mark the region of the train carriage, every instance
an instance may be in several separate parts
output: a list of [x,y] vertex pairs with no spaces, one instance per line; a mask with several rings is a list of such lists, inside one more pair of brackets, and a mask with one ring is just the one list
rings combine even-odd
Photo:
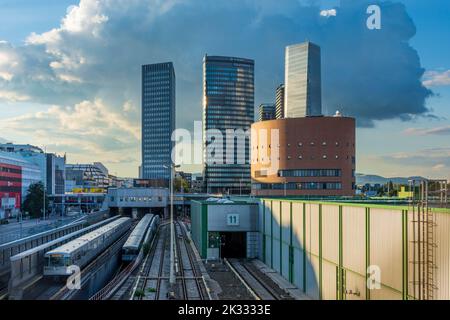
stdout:
[[82,236],[63,245],[45,253],[44,258],[44,276],[67,276],[73,274],[73,265],[82,269],[92,261],[97,256],[118,239],[131,227],[131,218],[121,218]]
[[129,262],[135,260],[139,254],[142,248],[143,244],[151,240],[156,232],[160,219],[158,215],[146,214],[141,220],[132,232],[124,245],[122,249],[122,262]]

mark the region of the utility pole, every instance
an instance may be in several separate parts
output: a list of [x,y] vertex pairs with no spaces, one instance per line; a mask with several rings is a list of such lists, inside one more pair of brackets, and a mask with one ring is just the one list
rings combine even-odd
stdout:
[[20,229],[20,238],[22,238],[22,219],[23,221],[22,212],[20,209],[19,213]]
[[45,205],[46,187],[47,173],[47,159],[46,150],[46,146],[44,146],[44,165],[45,171],[43,182],[43,218],[44,222],[46,218]]
[[174,249],[174,228],[173,209],[174,185],[173,187],[174,181],[174,174],[175,168],[180,167],[179,165],[175,165],[174,163],[170,163],[168,166],[164,165],[162,166],[165,168],[170,169],[170,234],[170,273],[169,282],[172,287],[175,283],[176,279],[175,281]]
[[242,173],[240,181],[240,196],[242,196],[242,185],[243,177],[243,173]]
[[170,192],[171,196],[170,197],[170,230],[171,233],[170,238],[170,284],[173,285],[175,284],[174,263],[174,231],[173,210],[173,186],[174,182],[173,180],[174,172],[173,174],[174,168],[173,164],[171,164],[170,169]]

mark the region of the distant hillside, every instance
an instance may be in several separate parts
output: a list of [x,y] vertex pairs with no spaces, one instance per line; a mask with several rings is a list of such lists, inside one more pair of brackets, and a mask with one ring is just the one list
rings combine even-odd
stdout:
[[356,184],[358,185],[373,184],[383,184],[387,183],[391,181],[395,184],[408,184],[408,180],[426,180],[426,178],[418,176],[408,177],[394,177],[388,178],[377,175],[372,175],[356,173]]

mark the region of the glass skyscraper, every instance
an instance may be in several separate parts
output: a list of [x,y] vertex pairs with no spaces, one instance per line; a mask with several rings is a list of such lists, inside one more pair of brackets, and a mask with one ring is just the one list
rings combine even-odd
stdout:
[[286,47],[285,56],[285,118],[293,118],[309,116],[318,116],[322,114],[321,95],[321,54],[320,47],[310,42],[293,45]]
[[[205,55],[203,62],[203,115],[204,179],[206,191],[214,193],[250,193],[250,128],[254,120],[254,61],[249,59]],[[226,130],[233,130],[234,137],[228,136]],[[221,133],[222,139],[216,133]]]
[[275,104],[261,104],[259,107],[259,121],[263,121],[272,120],[276,119],[276,111]]
[[285,88],[284,84],[281,84],[277,87],[276,92],[276,119],[282,119],[286,116],[284,116],[285,108]]
[[174,144],[171,140],[171,135],[175,128],[175,72],[172,62],[142,65],[142,157],[141,178],[146,179],[158,179],[169,180],[172,148]]

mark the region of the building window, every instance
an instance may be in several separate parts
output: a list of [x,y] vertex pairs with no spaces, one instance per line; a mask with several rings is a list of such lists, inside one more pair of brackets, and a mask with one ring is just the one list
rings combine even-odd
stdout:
[[299,183],[291,182],[289,183],[283,183],[263,184],[265,183],[252,184],[252,189],[259,190],[284,190],[282,189],[291,190],[338,190],[342,189],[342,182],[303,182]]
[[339,169],[289,169],[287,170],[279,170],[278,172],[278,176],[281,177],[340,177],[341,175],[341,170]]

